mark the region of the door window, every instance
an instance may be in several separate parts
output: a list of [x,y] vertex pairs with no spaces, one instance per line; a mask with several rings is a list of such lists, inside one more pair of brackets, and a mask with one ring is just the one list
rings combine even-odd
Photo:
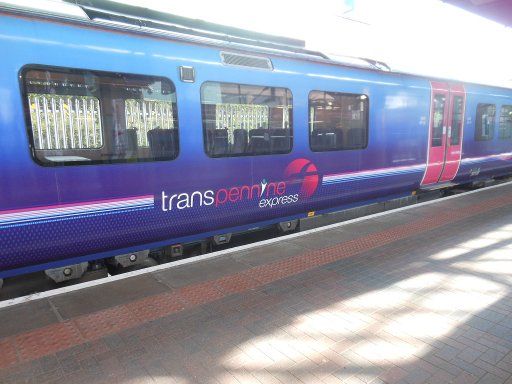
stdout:
[[451,125],[451,138],[450,145],[458,145],[460,142],[460,136],[462,128],[463,120],[463,96],[454,96],[453,101],[453,109]]
[[432,140],[432,147],[437,147],[442,146],[444,114],[446,98],[444,95],[436,95],[434,98],[433,117]]

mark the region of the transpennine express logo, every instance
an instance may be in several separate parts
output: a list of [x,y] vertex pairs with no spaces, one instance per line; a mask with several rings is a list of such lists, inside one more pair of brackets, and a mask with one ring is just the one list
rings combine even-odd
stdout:
[[296,203],[302,198],[310,198],[315,193],[319,183],[320,178],[316,167],[309,159],[301,158],[293,161],[285,168],[284,175],[285,180],[279,181],[270,181],[264,178],[258,183],[251,185],[246,185],[234,186],[227,188],[220,188],[216,190],[196,191],[189,193],[184,193],[169,194],[164,191],[161,194],[161,209],[165,212],[205,206],[218,207],[239,203],[251,201],[257,202],[259,208],[271,208],[284,205]]
[[319,181],[319,177],[317,169],[315,165],[311,161],[307,159],[302,158],[293,161],[289,164],[285,170],[285,177],[288,179],[293,179],[302,177],[302,184],[300,189],[299,194],[307,198],[311,197],[315,192],[318,186]]

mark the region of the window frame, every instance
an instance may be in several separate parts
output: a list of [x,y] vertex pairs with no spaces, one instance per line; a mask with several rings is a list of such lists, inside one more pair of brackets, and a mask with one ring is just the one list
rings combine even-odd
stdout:
[[[451,120],[449,125],[451,129],[449,140],[449,146],[457,146],[461,145],[462,139],[462,134],[464,129],[465,111],[465,99],[461,94],[456,94],[451,96],[451,111],[449,111],[451,114]],[[461,109],[460,114],[461,118],[459,122],[460,127],[457,131],[458,133],[457,137],[457,141],[455,144],[453,140],[454,137],[453,132],[455,132],[454,125],[454,118],[456,114],[454,106],[457,98],[461,99]]]
[[[496,124],[496,118],[497,106],[495,103],[485,102],[479,102],[481,103],[477,103],[476,110],[475,122],[474,131],[474,140],[477,141],[489,141],[493,140],[495,136]],[[494,116],[490,134],[486,137],[482,136],[482,125],[480,128],[480,132],[478,132],[477,128],[479,109],[481,105],[492,106],[494,106]]]
[[[501,140],[510,140],[512,137],[512,127],[511,127],[508,132],[510,133],[506,136],[501,134],[503,133],[502,125],[502,116],[503,110],[504,108],[508,108],[511,113],[512,111],[512,104],[501,104],[500,109],[499,121],[498,132],[498,139]],[[511,126],[512,124],[512,118],[511,120]]]
[[[290,154],[293,150],[294,146],[294,120],[293,115],[294,109],[293,98],[293,94],[290,88],[282,86],[275,86],[255,84],[241,83],[229,81],[213,80],[206,80],[201,84],[199,97],[201,112],[201,119],[203,142],[203,151],[209,158],[216,159],[248,157],[271,156],[277,156]],[[207,83],[228,84],[252,87],[271,88],[275,88],[282,89],[290,93],[290,105],[292,109],[289,118],[291,117],[291,122],[289,130],[290,132],[290,148],[287,152],[267,153],[246,153],[219,155],[215,155],[208,153],[207,146],[207,139],[205,121],[203,117],[203,88]]]
[[[167,162],[177,160],[181,153],[181,147],[177,89],[175,84],[169,77],[158,75],[137,74],[125,72],[98,70],[93,69],[77,68],[39,64],[27,64],[22,66],[18,73],[19,84],[24,117],[30,155],[33,161],[37,164],[44,167],[62,167],[92,165],[125,164],[132,164],[154,162]],[[177,139],[176,155],[172,158],[158,159],[147,158],[127,159],[111,159],[99,160],[77,161],[61,161],[57,162],[43,161],[37,156],[36,151],[41,151],[35,147],[35,142],[32,130],[32,124],[27,90],[26,73],[32,70],[63,72],[74,74],[83,75],[86,71],[98,76],[110,76],[120,74],[124,76],[131,76],[141,78],[149,78],[167,82],[171,85],[175,95],[175,101],[174,120],[177,125],[174,129],[176,129]],[[100,120],[102,128],[102,133],[105,138],[105,126],[102,111],[102,99],[98,98],[99,102]],[[104,139],[102,146],[97,148],[82,148],[77,150],[84,151],[97,151],[102,149],[106,144]]]
[[[370,128],[369,114],[370,108],[370,97],[365,93],[358,93],[342,92],[314,89],[309,91],[308,96],[308,108],[307,117],[308,115],[307,124],[308,139],[309,147],[310,151],[315,153],[330,152],[350,151],[363,150],[367,149],[369,144]],[[366,118],[366,138],[364,147],[352,148],[336,148],[320,150],[316,150],[312,148],[311,143],[311,139],[312,137],[310,127],[311,118],[310,114],[311,110],[311,94],[314,92],[332,93],[344,96],[355,96],[357,97],[366,96],[367,108],[365,112]]]

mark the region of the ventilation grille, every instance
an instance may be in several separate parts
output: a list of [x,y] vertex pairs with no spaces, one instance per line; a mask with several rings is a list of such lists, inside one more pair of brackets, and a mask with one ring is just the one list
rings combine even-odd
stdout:
[[239,54],[222,52],[221,56],[223,64],[239,66],[256,68],[269,70],[273,70],[273,66],[271,60],[267,58],[256,56],[251,56]]

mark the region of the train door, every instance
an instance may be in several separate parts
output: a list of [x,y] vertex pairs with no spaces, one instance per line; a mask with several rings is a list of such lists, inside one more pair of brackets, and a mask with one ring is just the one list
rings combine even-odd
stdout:
[[443,182],[450,182],[455,176],[460,164],[463,128],[463,119],[465,100],[465,95],[464,88],[460,85],[450,85],[446,83],[436,82],[431,82],[432,93],[431,102],[431,112],[427,166],[421,185],[431,185]]
[[443,170],[440,177],[439,182],[446,182],[450,181],[455,177],[460,165],[462,150],[462,145],[463,127],[465,103],[465,93],[463,85],[450,85],[450,104],[448,118],[448,125],[445,149],[445,158]]

